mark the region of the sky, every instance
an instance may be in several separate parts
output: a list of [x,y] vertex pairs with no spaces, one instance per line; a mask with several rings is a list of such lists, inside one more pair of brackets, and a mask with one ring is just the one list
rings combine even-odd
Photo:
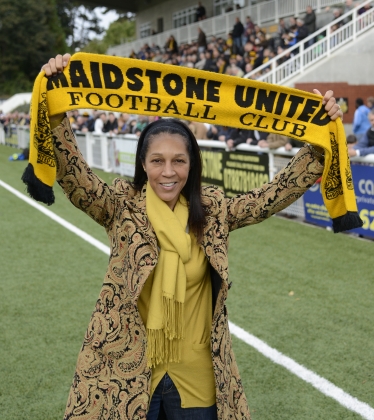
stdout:
[[118,18],[118,14],[114,11],[112,10],[105,14],[103,14],[103,10],[104,12],[106,8],[104,7],[97,7],[96,10],[98,15],[101,19],[101,23],[104,28],[107,29],[108,29],[109,25]]

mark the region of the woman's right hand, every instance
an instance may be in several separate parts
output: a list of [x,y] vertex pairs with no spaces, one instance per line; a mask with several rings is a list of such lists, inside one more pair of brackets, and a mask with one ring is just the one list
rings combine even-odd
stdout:
[[[70,53],[63,54],[65,55],[58,54],[55,58],[51,58],[48,62],[42,66],[41,70],[44,70],[46,77],[50,77],[59,73],[63,71],[68,64],[71,57]],[[64,112],[63,114],[57,114],[50,117],[49,120],[52,128],[55,128],[62,121],[65,116]]]
[[62,72],[64,69],[68,64],[70,60],[71,56],[69,53],[63,54],[65,55],[58,54],[55,58],[51,58],[48,62],[42,66],[42,70],[44,70],[47,77],[49,77],[57,74],[58,73]]

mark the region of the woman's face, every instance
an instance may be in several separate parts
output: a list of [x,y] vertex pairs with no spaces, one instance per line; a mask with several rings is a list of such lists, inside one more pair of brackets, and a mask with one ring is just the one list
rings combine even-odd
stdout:
[[148,180],[152,188],[160,199],[166,202],[169,207],[173,210],[179,196],[187,181],[190,167],[190,160],[185,140],[181,135],[177,134],[160,133],[156,135],[151,139],[150,143],[143,166],[147,174]]

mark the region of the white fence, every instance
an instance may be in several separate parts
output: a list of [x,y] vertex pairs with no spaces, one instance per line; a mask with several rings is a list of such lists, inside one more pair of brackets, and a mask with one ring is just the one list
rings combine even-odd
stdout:
[[166,31],[161,33],[136,40],[132,42],[123,44],[109,48],[106,54],[127,57],[131,54],[132,50],[136,52],[140,50],[146,43],[150,46],[154,44],[163,47],[170,35],[174,35],[179,44],[184,43],[190,43],[197,40],[198,33],[197,28],[200,26],[207,36],[226,36],[232,29],[235,23],[235,18],[239,17],[242,22],[245,22],[246,16],[251,16],[252,21],[261,26],[265,24],[274,24],[278,22],[280,18],[292,16],[299,16],[304,14],[307,6],[311,5],[314,10],[319,11],[328,6],[336,5],[340,1],[332,0],[272,0],[268,1],[262,1],[247,7],[184,26]]
[[[357,10],[367,4],[373,6],[374,2],[369,0],[364,2],[351,11],[315,32],[297,44],[278,55],[261,66],[246,74],[244,78],[253,78],[265,82],[281,85],[296,75],[300,74],[320,60],[331,55],[335,51],[348,43],[353,41],[363,33],[374,27],[374,8],[368,9],[364,14],[358,15]],[[336,30],[332,31],[332,27],[338,23],[343,25]],[[277,64],[284,58],[289,57],[283,64]]]
[[[123,176],[133,176],[135,157],[135,153],[137,142],[137,136],[130,134],[110,137],[106,134],[82,133],[77,132],[76,137],[79,148],[90,167],[100,169],[107,172],[113,172],[118,173]],[[287,151],[282,147],[274,150],[242,144],[237,147],[237,150],[258,153],[265,153],[269,155],[269,179],[273,179],[276,173],[280,171],[296,153],[298,149],[294,149]],[[283,213],[305,219],[304,202],[302,197],[282,212]],[[18,127],[17,131],[19,140],[18,147],[23,148],[29,146],[29,130],[23,127]],[[209,140],[198,140],[199,146],[225,150],[226,148],[225,144],[221,142]],[[356,157],[350,159],[355,162],[359,162],[369,165],[374,165],[374,154],[363,157]],[[3,131],[0,124],[0,143],[6,143],[6,138],[2,135]],[[125,159],[118,159],[118,154],[122,153]],[[125,162],[120,164],[119,161]]]

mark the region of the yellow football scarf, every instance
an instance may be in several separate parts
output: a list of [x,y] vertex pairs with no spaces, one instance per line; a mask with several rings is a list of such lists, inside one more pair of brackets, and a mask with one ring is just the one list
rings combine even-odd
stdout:
[[179,362],[180,358],[180,347],[181,341],[184,337],[184,305],[187,281],[184,264],[191,259],[191,238],[186,232],[188,220],[188,208],[186,200],[181,194],[173,212],[169,206],[156,195],[149,183],[147,183],[146,202],[146,209],[148,217],[155,231],[160,249],[158,262],[154,270],[152,290],[147,321],[147,360],[150,368],[160,363]]
[[37,77],[33,90],[30,135],[30,163],[22,178],[27,185],[29,194],[37,200],[50,204],[54,202],[52,187],[54,183],[56,170],[49,116],[80,108],[90,108],[110,111],[178,118],[246,129],[260,130],[283,135],[319,146],[325,149],[325,167],[322,179],[322,195],[328,211],[333,220],[333,230],[338,232],[359,227],[363,224],[358,215],[344,130],[341,120],[331,121],[325,112],[321,96],[286,87],[199,70],[133,59],[83,53],[73,55],[65,71],[48,80],[42,71]]

